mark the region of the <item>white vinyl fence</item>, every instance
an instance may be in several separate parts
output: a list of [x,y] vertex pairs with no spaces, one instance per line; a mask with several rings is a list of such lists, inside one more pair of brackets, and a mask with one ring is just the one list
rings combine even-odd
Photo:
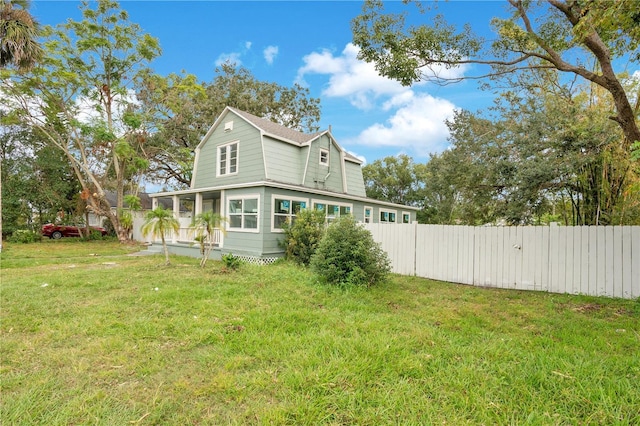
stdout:
[[384,224],[365,224],[366,228],[371,231],[375,241],[379,242],[391,259],[393,272],[405,275],[412,275],[439,280],[479,286],[615,297],[631,299],[640,297],[640,226],[580,226],[482,227],[408,224],[404,225]]

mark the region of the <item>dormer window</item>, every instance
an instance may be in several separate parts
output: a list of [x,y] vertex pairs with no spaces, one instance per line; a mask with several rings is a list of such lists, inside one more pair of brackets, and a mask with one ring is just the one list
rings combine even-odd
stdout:
[[320,153],[319,162],[320,164],[325,166],[329,166],[329,151],[324,149],[320,149]]

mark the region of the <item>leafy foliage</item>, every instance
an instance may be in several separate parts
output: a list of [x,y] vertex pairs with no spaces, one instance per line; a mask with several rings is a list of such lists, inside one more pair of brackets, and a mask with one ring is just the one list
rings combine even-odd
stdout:
[[28,5],[28,1],[4,0],[0,0],[0,68],[8,67],[12,65],[17,67],[22,70],[30,69],[36,62],[42,59],[43,53],[43,49],[37,40],[39,35],[39,25],[27,10]]
[[[621,77],[616,73],[616,58],[628,58],[631,63],[639,62],[640,33],[636,0],[586,0],[582,1],[566,0],[533,1],[525,0],[508,0],[507,5],[510,13],[507,18],[496,17],[490,22],[498,36],[491,41],[476,36],[469,25],[459,28],[447,23],[441,16],[434,13],[435,3],[425,6],[418,2],[407,1],[403,3],[415,3],[427,22],[420,25],[408,25],[406,13],[385,13],[382,0],[366,0],[361,14],[352,21],[353,42],[360,48],[359,57],[374,64],[381,74],[407,85],[423,80],[446,84],[468,78],[500,79],[504,76],[516,76],[523,72],[543,69],[552,70],[557,74],[568,73],[600,86],[607,92],[615,107],[616,114],[610,117],[624,133],[624,149],[640,139],[640,131],[636,117],[637,109],[632,106],[633,95],[626,95]],[[473,64],[480,65],[475,69],[490,71],[479,75],[442,72]],[[629,67],[625,59],[622,66]]]
[[33,243],[41,241],[42,237],[40,233],[34,231],[22,229],[14,231],[7,239],[8,242],[17,243]]
[[285,236],[284,240],[280,243],[285,250],[285,257],[301,265],[309,265],[312,256],[315,252],[324,234],[326,219],[323,211],[308,209],[303,209],[297,213],[293,223],[286,222],[283,226]]
[[220,226],[221,222],[226,221],[226,219],[220,215],[211,211],[206,211],[195,216],[195,240],[199,242],[202,256],[200,263],[201,268],[205,266],[214,244],[214,240],[215,230],[218,229],[223,233],[225,229]]
[[374,240],[370,232],[358,224],[352,216],[342,216],[330,224],[316,251],[311,260],[311,268],[328,283],[340,286],[371,286],[384,280],[390,271],[390,262],[387,255]]
[[165,266],[170,264],[169,253],[165,239],[165,233],[172,231],[176,233],[179,231],[180,227],[179,221],[173,216],[173,212],[171,210],[167,210],[160,206],[155,209],[147,212],[141,231],[144,236],[151,234],[154,239],[160,236],[165,256]]
[[237,270],[240,266],[242,264],[242,260],[231,253],[227,253],[227,254],[222,255],[221,259],[224,265],[224,267],[228,270]]
[[201,82],[192,74],[170,74],[167,78],[145,72],[138,81],[140,87],[138,97],[148,110],[157,111],[153,125],[157,129],[144,146],[150,157],[150,167],[151,177],[157,181],[176,187],[184,187],[191,183],[193,160],[193,151],[211,126],[226,106],[234,107],[285,126],[303,131],[317,131],[320,117],[319,99],[310,97],[309,89],[296,84],[292,87],[282,86],[276,83],[257,80],[248,69],[226,62],[216,69],[216,74],[212,82]]
[[[7,119],[23,123],[38,133],[49,146],[60,150],[87,195],[85,201],[95,213],[110,218],[121,242],[129,238],[120,223],[119,213],[122,209],[125,183],[137,188],[141,172],[146,169],[143,146],[146,138],[146,130],[143,124],[146,111],[130,96],[137,76],[160,51],[157,40],[142,32],[139,26],[128,21],[128,15],[114,0],[81,3],[82,21],[69,20],[55,28],[44,28],[45,44],[45,57],[28,73],[3,72],[1,105],[9,112]],[[114,190],[117,195],[115,215],[105,196],[107,190]]]

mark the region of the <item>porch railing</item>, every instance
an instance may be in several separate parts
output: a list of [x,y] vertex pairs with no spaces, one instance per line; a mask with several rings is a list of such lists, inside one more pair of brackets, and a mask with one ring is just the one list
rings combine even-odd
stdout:
[[[167,231],[165,234],[165,240],[168,242],[173,242],[191,244],[199,244],[199,242],[195,240],[196,235],[195,228],[191,227],[181,227],[176,235],[174,235],[173,231]],[[214,228],[214,234],[213,243],[214,247],[222,247],[223,241],[223,236],[222,232],[220,228]],[[160,238],[156,239],[151,242],[158,243],[161,241]]]

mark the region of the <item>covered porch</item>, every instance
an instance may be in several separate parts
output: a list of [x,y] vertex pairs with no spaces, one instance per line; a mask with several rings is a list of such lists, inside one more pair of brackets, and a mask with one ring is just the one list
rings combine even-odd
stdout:
[[[221,210],[223,194],[223,190],[209,190],[207,191],[186,190],[180,191],[160,193],[151,195],[152,201],[152,209],[162,206],[165,209],[172,210],[175,218],[179,221],[180,227],[178,232],[168,231],[165,235],[166,242],[173,245],[187,245],[191,246],[196,245],[199,247],[199,243],[196,239],[195,224],[195,220],[196,216],[202,213],[211,211],[223,217],[223,214]],[[213,246],[216,248],[222,248],[224,244],[224,234],[220,228],[215,228],[214,233]],[[154,239],[150,236],[148,242],[155,243],[161,243],[160,238]]]

